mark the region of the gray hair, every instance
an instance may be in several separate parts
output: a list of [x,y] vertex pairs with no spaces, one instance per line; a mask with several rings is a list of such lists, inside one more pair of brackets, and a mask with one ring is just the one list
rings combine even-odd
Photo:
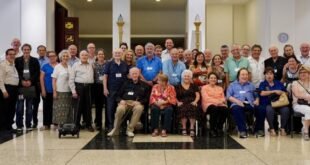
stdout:
[[71,56],[68,50],[67,49],[63,49],[59,54],[58,56],[59,56],[60,61],[62,61],[63,56],[66,52],[69,56],[70,59],[71,57]]
[[183,83],[184,76],[188,74],[192,80],[193,75],[192,71],[187,69],[183,71],[181,75],[182,81]]

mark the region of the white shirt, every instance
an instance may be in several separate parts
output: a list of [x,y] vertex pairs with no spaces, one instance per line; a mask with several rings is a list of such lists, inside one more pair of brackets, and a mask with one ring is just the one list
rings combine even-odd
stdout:
[[72,93],[76,93],[75,87],[75,83],[81,83],[90,84],[94,83],[94,71],[92,65],[88,63],[83,65],[81,61],[76,63],[72,66],[72,68],[69,73],[69,85],[71,89]]
[[162,62],[167,61],[165,60],[171,59],[170,53],[169,53],[168,49],[166,49],[162,51],[161,58]]
[[302,64],[306,66],[310,67],[310,56],[309,55],[306,57],[304,57],[301,55],[297,57],[298,59],[301,63]]
[[52,77],[56,79],[56,91],[59,92],[69,92],[71,91],[69,85],[69,71],[71,68],[68,64],[68,67],[66,68],[61,64],[57,64],[55,67],[53,72],[51,76]]
[[264,79],[264,62],[265,60],[261,57],[260,56],[259,61],[256,60],[251,56],[249,57],[248,58],[251,70],[251,75],[252,83],[256,86],[254,87],[258,88],[260,84]]
[[5,87],[5,83],[7,85],[12,85],[17,86],[19,83],[19,78],[18,73],[15,67],[15,64],[11,64],[6,60],[0,63],[0,90],[3,92],[7,92]]

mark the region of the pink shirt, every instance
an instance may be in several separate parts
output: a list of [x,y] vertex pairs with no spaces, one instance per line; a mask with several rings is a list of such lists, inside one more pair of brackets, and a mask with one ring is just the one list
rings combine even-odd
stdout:
[[210,87],[212,86],[208,84],[206,85],[205,85],[201,88],[202,104],[203,111],[206,112],[207,108],[211,105],[216,105],[220,103],[224,103],[225,99],[224,91],[223,88],[217,85],[213,86],[215,87]]

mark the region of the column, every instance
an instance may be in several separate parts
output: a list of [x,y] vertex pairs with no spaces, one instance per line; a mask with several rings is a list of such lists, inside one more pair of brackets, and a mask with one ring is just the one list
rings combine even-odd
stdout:
[[112,37],[113,43],[113,49],[118,48],[119,46],[119,31],[117,23],[117,21],[120,15],[122,15],[124,23],[123,28],[123,32],[122,41],[127,43],[130,48],[130,38],[131,34],[130,27],[131,27],[130,20],[130,12],[131,8],[130,5],[131,1],[129,0],[113,0],[113,16],[112,20],[113,30],[113,39]]
[[206,45],[205,37],[206,31],[206,21],[205,17],[206,13],[206,7],[205,0],[187,0],[186,17],[186,23],[187,43],[187,48],[189,49],[193,49],[196,47],[195,44],[196,39],[195,30],[195,26],[194,24],[196,15],[200,15],[199,16],[201,22],[200,29],[200,50],[204,50]]

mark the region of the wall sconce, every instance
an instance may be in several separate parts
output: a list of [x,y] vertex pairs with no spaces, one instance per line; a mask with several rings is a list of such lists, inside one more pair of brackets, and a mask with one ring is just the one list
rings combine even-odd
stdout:
[[195,30],[196,38],[196,43],[195,44],[197,49],[200,50],[200,30],[199,30],[201,23],[199,15],[197,14],[195,18],[195,20],[194,24],[196,28]]
[[118,27],[119,37],[119,44],[122,43],[123,31],[124,21],[122,15],[120,14],[116,23],[117,23]]

